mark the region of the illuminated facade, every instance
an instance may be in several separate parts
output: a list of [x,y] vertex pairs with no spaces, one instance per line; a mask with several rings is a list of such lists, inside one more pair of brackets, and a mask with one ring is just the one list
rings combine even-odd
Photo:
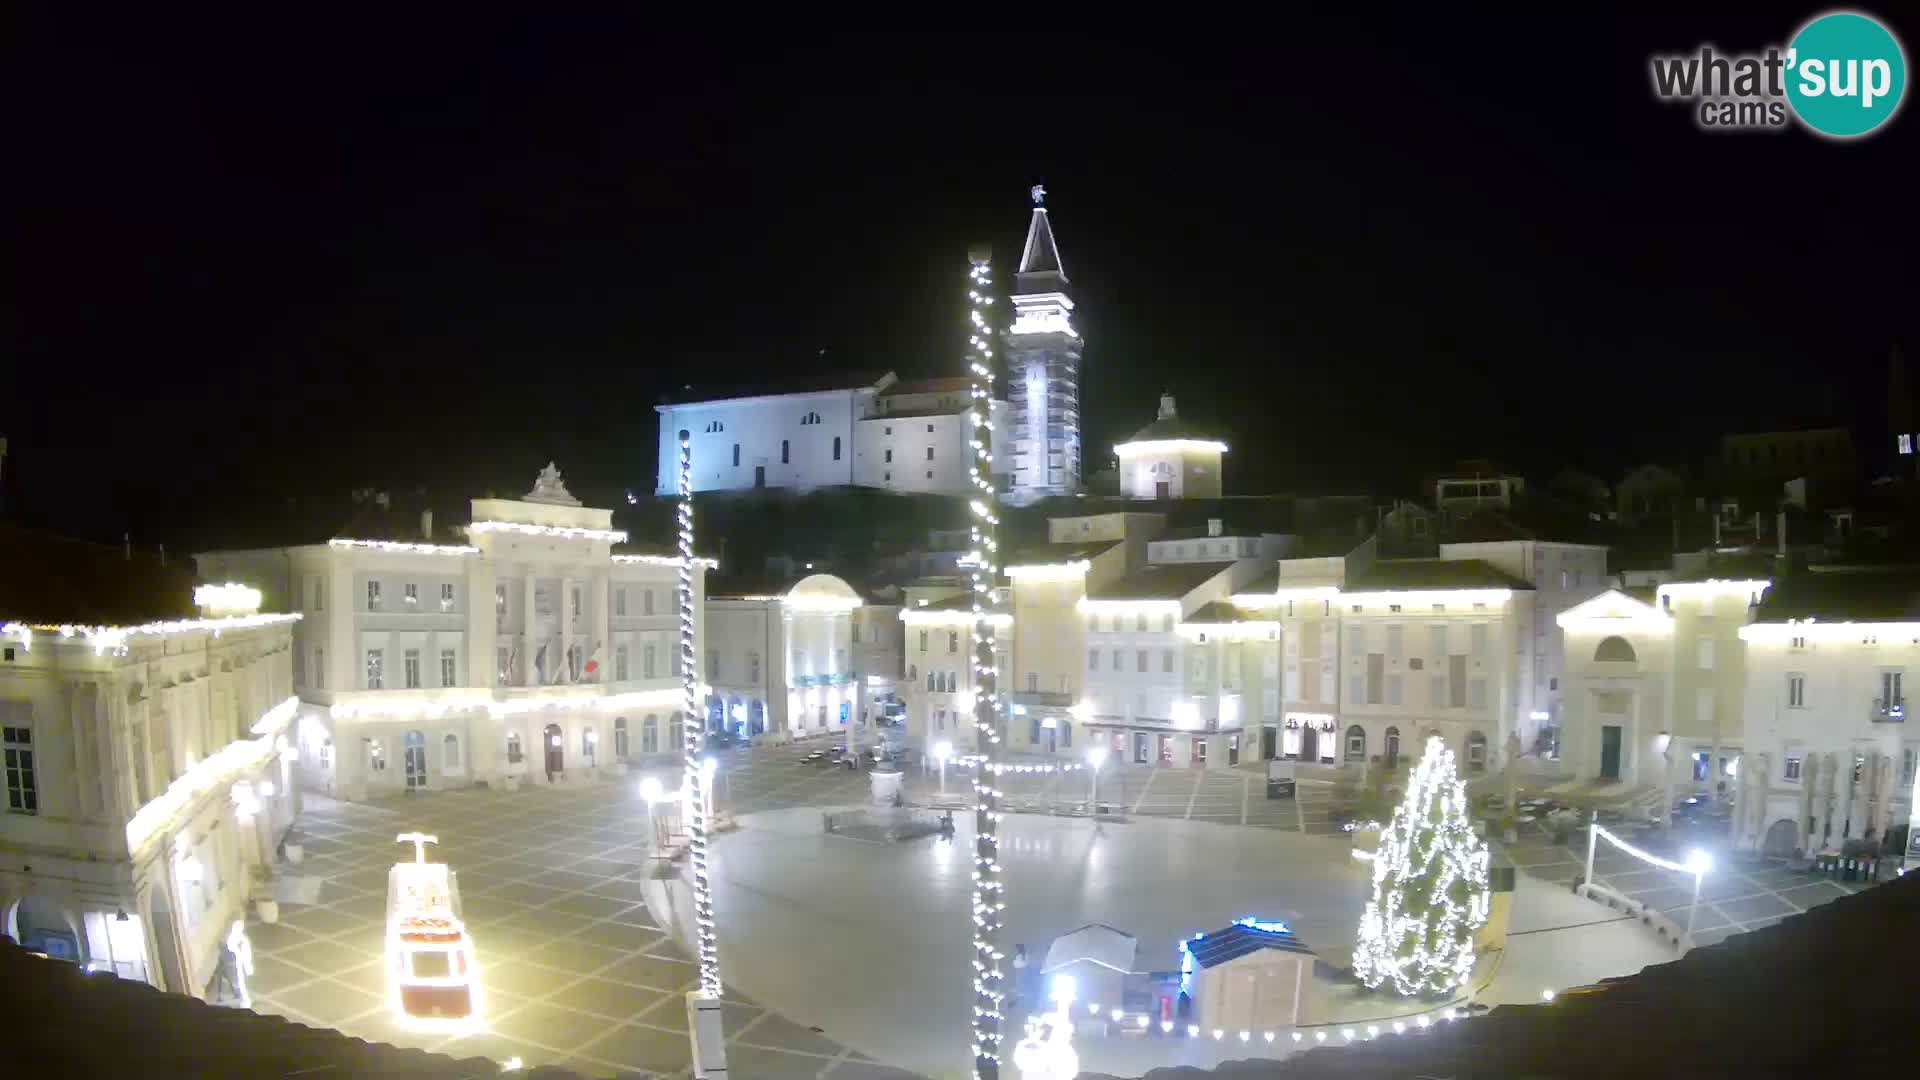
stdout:
[[[338,538],[327,544],[199,555],[203,575],[252,584],[305,616],[295,634],[294,680],[300,700],[301,781],[318,790],[353,801],[390,793],[516,782],[576,782],[623,772],[628,761],[677,753],[679,729],[677,559],[667,554],[614,553],[627,534],[611,527],[611,511],[584,506],[567,492],[557,470],[550,465],[527,496],[518,500],[474,499],[466,544]],[[701,611],[708,560],[698,561],[695,616]]]
[[707,602],[703,677],[712,689],[707,700],[708,723],[745,736],[771,734],[776,740],[831,730],[844,730],[854,717],[866,715],[868,690],[853,661],[855,613],[865,605],[857,592],[840,577],[814,573],[779,596],[712,596]]
[[[690,432],[694,491],[769,489],[803,490],[850,485],[907,493],[963,494],[971,489],[970,389],[965,379],[902,381],[890,372],[877,376],[845,375],[792,386],[756,388],[657,406],[659,455],[656,494],[677,493],[678,431]],[[1006,433],[1007,402],[993,401],[990,410],[997,435]],[[1010,467],[1006,454],[995,452],[994,473],[1004,476]]]
[[1077,492],[1082,475],[1082,451],[1080,430],[1082,341],[1074,323],[1068,279],[1053,236],[1042,186],[1032,188],[1033,208],[1012,299],[1015,315],[1006,333],[1006,359],[1011,447],[1009,499],[1018,502]]
[[171,991],[205,997],[221,996],[216,979],[234,924],[246,916],[257,868],[268,867],[301,808],[289,735],[295,712],[291,663],[296,616],[241,615],[229,606],[224,617],[127,627],[5,626],[0,642],[0,726],[4,727],[7,804],[0,818],[0,910],[5,932],[31,950]]
[[1156,420],[1113,448],[1118,460],[1120,495],[1138,499],[1219,498],[1222,494],[1222,461],[1227,445],[1178,417],[1173,396],[1162,395]]

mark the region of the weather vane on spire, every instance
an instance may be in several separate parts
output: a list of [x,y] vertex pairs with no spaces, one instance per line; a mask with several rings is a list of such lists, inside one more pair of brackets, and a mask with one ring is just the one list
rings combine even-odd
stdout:
[[1037,208],[1043,206],[1046,190],[1043,184],[1036,184],[1029,190],[1034,204]]

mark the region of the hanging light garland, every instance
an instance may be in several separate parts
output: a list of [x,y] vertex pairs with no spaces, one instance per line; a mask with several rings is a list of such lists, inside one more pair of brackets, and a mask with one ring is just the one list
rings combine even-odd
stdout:
[[1466,985],[1475,962],[1474,932],[1488,920],[1488,847],[1471,832],[1465,786],[1456,773],[1453,754],[1441,737],[1432,736],[1410,780],[1404,801],[1383,833],[1373,859],[1373,893],[1360,922],[1353,966],[1356,974],[1370,989],[1390,980],[1401,995],[1456,992]]
[[684,721],[682,725],[687,819],[696,929],[700,992],[705,998],[718,999],[722,994],[710,873],[708,805],[704,786],[709,782],[702,766],[705,726],[699,706],[695,632],[693,528],[690,433],[684,430],[679,433],[679,588],[681,665]]
[[992,480],[992,336],[986,312],[992,302],[990,252],[983,247],[970,252],[968,350],[971,404],[967,417],[973,427],[971,481],[975,490],[969,503],[972,516],[969,564],[972,592],[976,741],[981,763],[974,778],[976,833],[972,879],[973,953],[972,959],[974,995],[972,1027],[973,1073],[980,1080],[998,1080],[1001,1057],[1005,976],[999,944],[1005,901],[998,847],[1000,747],[1003,740],[994,629],[999,602],[996,498]]

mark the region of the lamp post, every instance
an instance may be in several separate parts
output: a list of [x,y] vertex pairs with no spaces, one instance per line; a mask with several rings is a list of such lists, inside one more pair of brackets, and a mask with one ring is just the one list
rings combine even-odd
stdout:
[[1089,816],[1097,816],[1098,811],[1097,796],[1098,775],[1108,755],[1108,750],[1101,746],[1094,746],[1086,754],[1089,767],[1090,785]]
[[932,748],[932,755],[939,766],[939,794],[943,797],[947,794],[946,787],[946,766],[953,749],[950,741],[943,740],[935,744]]

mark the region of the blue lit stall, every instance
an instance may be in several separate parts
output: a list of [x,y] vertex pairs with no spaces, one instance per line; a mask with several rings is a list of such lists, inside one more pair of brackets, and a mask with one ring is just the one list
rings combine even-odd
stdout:
[[1180,944],[1180,990],[1191,1002],[1190,1020],[1202,1029],[1247,1030],[1275,1030],[1299,1025],[1306,1014],[1307,999],[1313,984],[1314,953],[1283,923],[1244,918],[1219,931],[1196,935]]

